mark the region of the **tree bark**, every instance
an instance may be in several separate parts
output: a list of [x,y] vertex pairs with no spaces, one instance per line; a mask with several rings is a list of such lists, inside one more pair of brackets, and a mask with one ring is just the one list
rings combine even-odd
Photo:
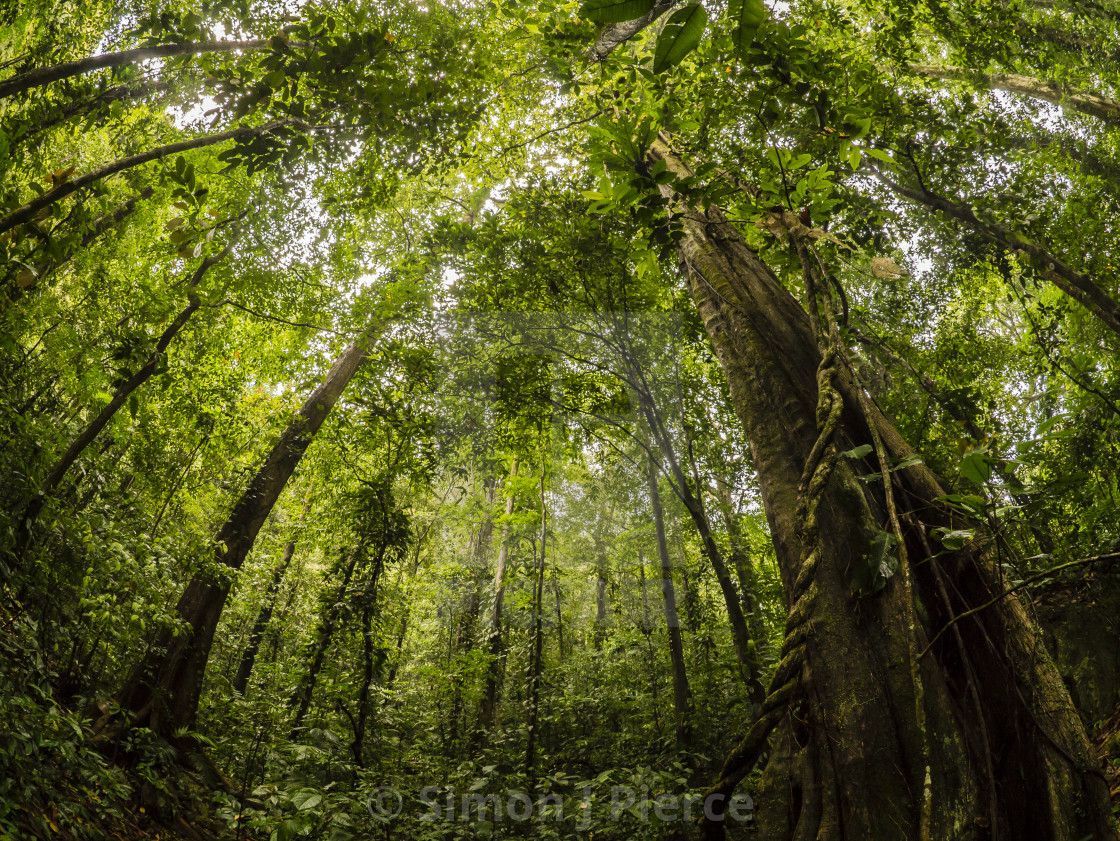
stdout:
[[252,39],[254,40],[181,43],[131,49],[115,53],[108,53],[23,72],[0,82],[0,99],[18,95],[36,87],[40,87],[63,79],[86,74],[101,69],[114,68],[149,60],[217,52],[228,52],[240,50],[258,50],[270,46],[271,39]]
[[162,633],[126,681],[117,696],[120,707],[128,713],[132,726],[144,725],[163,735],[194,725],[203,679],[215,632],[231,588],[229,575],[239,569],[252,547],[258,533],[310,443],[364,359],[378,330],[373,324],[352,344],[346,348],[283,432],[217,534],[214,563],[221,575],[195,574],[175,607],[179,619],[190,627],[188,632],[177,636],[168,631]]
[[[790,765],[772,757],[764,773],[759,819],[761,837],[850,839],[1115,838],[1105,784],[1097,769],[1081,722],[1035,627],[1016,598],[1008,596],[956,623],[924,653],[929,641],[955,617],[1003,592],[998,569],[984,550],[932,551],[926,529],[952,522],[936,500],[944,494],[936,478],[921,464],[892,473],[909,559],[915,605],[894,577],[879,594],[853,599],[850,571],[869,556],[872,537],[888,521],[881,489],[858,482],[842,458],[825,487],[818,512],[820,543],[807,660],[803,673],[805,727],[794,733],[797,761],[812,766],[800,777],[817,783],[810,800],[792,791]],[[755,462],[784,587],[789,595],[804,555],[797,519],[800,475],[817,438],[815,373],[821,360],[807,314],[715,206],[703,213],[673,199],[670,186],[662,189],[682,218],[685,235],[678,246],[695,302],[724,371]],[[837,447],[871,443],[871,425],[893,459],[912,453],[894,427],[873,406],[865,412],[851,371],[841,367],[836,379],[844,405]],[[661,136],[648,153],[681,177],[690,172]],[[733,753],[720,778],[725,794],[747,773]],[[708,822],[708,838],[723,837],[723,824]],[[918,647],[917,676],[905,667]],[[930,791],[929,809],[921,792]]]
[[660,584],[667,627],[671,668],[677,744],[679,748],[686,748],[691,741],[692,698],[686,670],[681,632],[672,573],[672,564],[667,545],[663,512],[658,485],[658,470],[651,454],[647,462],[647,474],[652,516],[655,528],[655,534],[660,565]]

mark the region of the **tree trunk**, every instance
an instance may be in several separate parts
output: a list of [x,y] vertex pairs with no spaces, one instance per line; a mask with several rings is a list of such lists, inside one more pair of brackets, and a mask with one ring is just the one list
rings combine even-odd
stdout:
[[[1013,594],[963,618],[1001,592],[1004,586],[989,554],[978,550],[933,552],[926,529],[951,523],[935,500],[944,494],[935,477],[921,464],[891,473],[903,522],[914,605],[896,575],[879,594],[853,599],[850,572],[871,557],[871,542],[888,518],[877,488],[858,482],[843,458],[826,484],[817,514],[821,539],[802,688],[805,696],[804,726],[791,727],[794,761],[784,761],[776,750],[764,771],[759,816],[761,838],[922,839],[1116,838],[1109,817],[1107,788],[1095,766],[1082,724],[1034,626]],[[703,213],[677,202],[686,232],[678,247],[698,310],[729,382],[732,401],[747,434],[787,596],[791,593],[804,553],[798,525],[799,479],[816,440],[817,369],[821,359],[807,314],[716,208]],[[873,406],[864,413],[852,372],[842,366],[835,378],[844,406],[836,447],[871,443],[871,423],[892,459],[912,452],[894,428]],[[663,137],[654,142],[649,155],[682,177],[689,173]],[[730,757],[717,788],[727,794],[745,773],[740,751]],[[723,823],[707,823],[708,838],[723,837]]]
[[31,499],[20,521],[16,552],[17,557],[22,554],[31,538],[35,523],[48,497],[52,495],[73,464],[115,416],[117,412],[140,387],[155,374],[170,344],[200,306],[200,299],[192,292],[209,269],[226,257],[233,245],[232,239],[219,253],[203,260],[188,282],[189,303],[164,330],[143,366],[117,387],[109,403],[105,405],[72,442],[42,482],[38,494]]
[[607,593],[609,566],[606,548],[605,532],[609,528],[613,513],[613,500],[606,512],[600,514],[593,538],[595,551],[596,569],[596,609],[595,626],[593,630],[593,646],[595,651],[600,651],[605,638],[607,618]]
[[[480,730],[489,730],[494,724],[497,701],[497,694],[502,668],[502,637],[501,628],[506,564],[508,556],[510,528],[508,521],[503,527],[503,538],[497,561],[494,578],[494,602],[490,618],[488,644],[489,663],[486,684],[479,717]],[[517,473],[518,460],[515,456],[510,473],[510,485],[505,506],[505,515],[507,519],[512,515],[514,504],[514,490],[512,486]]]
[[320,671],[333,638],[336,627],[346,601],[347,593],[355,568],[364,555],[365,546],[358,546],[348,555],[343,568],[343,578],[336,589],[323,617],[308,659],[311,661],[307,673],[289,700],[288,707],[295,710],[289,740],[295,741],[307,715]]
[[270,39],[254,39],[256,40],[181,43],[139,48],[85,58],[23,72],[0,82],[0,99],[10,97],[63,79],[86,74],[97,70],[117,67],[157,59],[216,52],[245,51],[264,49],[270,45]]
[[663,513],[658,485],[658,471],[652,456],[648,460],[648,485],[658,553],[660,564],[660,584],[663,597],[663,605],[667,626],[671,666],[677,745],[681,748],[687,747],[691,740],[691,693],[686,671],[679,617],[677,612],[676,595],[672,575],[672,565],[666,538]]
[[[294,535],[287,543],[280,561],[275,568],[257,617],[252,628],[235,677],[232,683],[233,690],[240,695],[244,695],[259,650],[260,644],[271,618],[282,581],[293,557],[296,543]],[[311,495],[309,490],[300,519],[299,526],[304,523],[311,507]]]
[[1120,123],[1120,102],[1098,94],[1073,91],[1064,88],[1056,82],[1048,82],[1023,75],[999,73],[990,74],[976,73],[957,68],[929,65],[911,65],[910,70],[930,78],[959,81],[977,79],[991,88],[1020,94],[1069,108],[1113,124]]
[[[144,725],[164,735],[194,725],[205,671],[214,635],[232,585],[228,576],[216,578],[199,573],[190,581],[176,607],[177,615],[191,630],[177,636],[165,630],[132,672],[117,696],[121,708],[129,713],[131,725]],[[346,348],[283,432],[216,535],[215,565],[228,571],[226,576],[239,569],[252,547],[258,533],[301,458],[369,350],[376,331],[372,324],[357,341]]]
[[388,546],[387,537],[383,539],[370,574],[370,579],[363,597],[362,622],[361,626],[363,643],[363,678],[359,693],[357,706],[358,714],[354,729],[354,738],[352,744],[352,752],[359,767],[364,767],[363,747],[370,714],[370,694],[373,682],[380,672],[380,665],[384,658],[384,648],[379,654],[376,650],[374,638],[373,620],[378,611],[377,597],[379,581],[384,569],[385,556]]
[[100,168],[63,182],[55,187],[0,218],[0,234],[30,221],[41,211],[47,209],[68,196],[107,177],[168,156],[195,149],[208,147],[230,140],[237,140],[260,137],[284,127],[306,130],[311,127],[292,118],[273,122],[257,127],[242,127],[161,146],[142,153],[119,159]]
[[542,453],[542,461],[539,488],[541,499],[541,526],[539,536],[539,554],[535,578],[533,609],[533,641],[528,674],[528,692],[527,741],[525,771],[530,787],[534,786],[533,776],[539,708],[540,685],[543,663],[543,603],[544,575],[546,563],[547,513],[545,497],[546,464]]
[[914,188],[898,183],[875,169],[874,174],[883,184],[898,194],[962,222],[977,233],[1009,252],[1021,251],[1028,255],[1045,278],[1083,306],[1114,333],[1120,336],[1120,303],[1109,294],[1089,276],[1079,272],[1042,247],[1017,235],[997,224],[980,221],[969,206],[952,202],[922,187]]
[[660,415],[652,402],[647,400],[643,408],[646,418],[672,473],[674,488],[689,514],[700,536],[704,553],[712,566],[722,593],[732,633],[734,647],[751,700],[758,703],[765,693],[756,647],[752,649],[749,633],[737,592],[722,553],[716,543],[702,499],[698,472],[693,464],[695,494],[686,477],[673,449],[672,440],[662,424]]

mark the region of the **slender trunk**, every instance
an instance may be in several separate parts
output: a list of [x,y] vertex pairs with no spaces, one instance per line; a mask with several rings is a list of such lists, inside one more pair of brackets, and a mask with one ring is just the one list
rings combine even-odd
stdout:
[[765,693],[762,676],[762,667],[757,655],[757,647],[752,647],[748,629],[737,592],[722,553],[715,540],[701,496],[698,471],[693,463],[693,479],[696,490],[694,494],[673,449],[671,439],[665,429],[655,406],[648,401],[644,407],[647,419],[663,455],[668,463],[677,492],[701,538],[702,548],[714,571],[723,596],[737,658],[752,701],[759,702]]
[[[481,730],[488,730],[494,725],[498,690],[502,669],[502,617],[506,564],[508,556],[510,529],[508,522],[503,526],[503,538],[497,561],[494,578],[494,602],[490,619],[488,644],[489,664],[484,695],[480,712],[479,721]],[[512,486],[517,473],[518,460],[515,456],[510,473],[510,486],[505,506],[505,516],[507,520],[512,514],[514,506],[514,490]]]
[[[287,543],[280,561],[275,568],[260,609],[251,631],[235,677],[232,683],[233,690],[240,695],[244,694],[259,651],[260,644],[271,618],[282,581],[294,555],[296,543],[294,535]],[[311,507],[311,496],[309,491],[299,523],[303,525]]]
[[370,574],[370,580],[363,598],[362,624],[363,654],[363,678],[359,693],[357,708],[358,713],[355,725],[352,749],[356,764],[364,768],[363,748],[370,712],[370,695],[373,682],[380,670],[380,665],[384,657],[384,651],[377,652],[374,639],[373,619],[379,613],[377,600],[379,581],[384,568],[385,556],[388,546],[387,540],[383,539]]
[[216,535],[216,565],[230,572],[218,578],[200,574],[191,579],[176,607],[177,616],[191,629],[185,634],[162,633],[126,681],[117,697],[121,708],[128,713],[132,725],[144,725],[164,735],[194,725],[203,679],[215,632],[231,588],[230,575],[239,569],[252,547],[258,533],[301,458],[366,355],[377,331],[373,324],[344,351],[289,423]]
[[21,520],[17,554],[21,554],[30,539],[36,521],[47,498],[52,495],[70,468],[135,392],[156,373],[168,347],[202,303],[193,290],[210,268],[222,260],[230,252],[233,240],[219,253],[203,260],[189,281],[189,303],[165,329],[142,367],[117,387],[109,403],[104,406],[71,443],[40,485],[39,493],[30,501]]
[[[921,464],[890,473],[908,558],[914,560],[878,592],[853,603],[850,574],[856,565],[874,560],[872,548],[891,507],[883,488],[859,483],[843,458],[820,489],[815,570],[809,629],[801,623],[807,654],[801,674],[806,707],[788,726],[797,762],[783,762],[777,750],[766,767],[758,797],[760,837],[954,839],[971,837],[979,826],[992,839],[1116,837],[1110,823],[1107,788],[1096,770],[1083,726],[1036,629],[1016,597],[992,598],[1004,589],[991,555],[977,549],[935,552],[927,537],[930,527],[950,526],[950,514],[933,501],[944,494],[936,478]],[[817,441],[817,372],[821,359],[807,313],[714,206],[704,213],[677,201],[686,233],[677,248],[688,272],[692,295],[729,383],[732,402],[744,426],[755,463],[787,598],[791,598],[805,552],[799,528],[800,476]],[[849,448],[878,439],[892,459],[912,454],[896,430],[860,392],[846,364],[834,370],[842,410],[836,448]],[[756,755],[745,742],[729,757],[714,792],[727,796],[749,770]],[[690,172],[662,137],[649,152],[680,177]],[[723,838],[723,823],[706,822],[707,837]]]
[[672,565],[668,549],[658,482],[658,471],[651,455],[648,461],[648,484],[658,552],[660,563],[660,580],[664,611],[667,625],[671,666],[677,743],[679,748],[685,748],[691,740],[691,694],[686,671],[679,617],[677,612],[676,595],[672,575]]
[[308,712],[318,677],[331,644],[339,619],[346,604],[347,593],[355,568],[364,555],[365,547],[361,545],[348,554],[343,569],[343,576],[332,596],[322,619],[313,644],[309,652],[310,665],[307,672],[289,700],[288,707],[295,710],[289,739],[294,741],[298,736]]
[[363,642],[363,677],[358,700],[358,716],[354,726],[354,734],[351,749],[356,765],[364,768],[363,747],[369,711],[369,697],[375,673],[375,648],[372,624],[373,616],[373,609],[367,606],[362,613],[361,630]]
[[595,626],[593,630],[593,644],[595,652],[600,650],[606,633],[607,613],[607,592],[609,565],[607,556],[605,534],[610,525],[613,514],[613,501],[606,511],[599,516],[593,538],[595,551],[596,567],[596,611]]
[[1120,123],[1120,102],[1098,94],[1068,90],[1056,82],[1049,82],[1023,75],[999,73],[990,74],[976,73],[957,68],[929,65],[911,65],[910,70],[930,78],[959,81],[977,79],[991,88],[1020,94],[1070,108],[1110,123]]
[[758,611],[758,580],[749,545],[742,533],[742,528],[733,506],[730,492],[726,485],[717,479],[717,498],[720,510],[729,538],[731,561],[739,583],[742,609],[751,631],[753,641],[761,648],[766,645],[766,633]]
[[165,145],[142,153],[119,159],[100,168],[63,182],[55,187],[0,218],[0,234],[30,221],[39,213],[79,190],[92,185],[110,176],[174,154],[215,145],[230,140],[241,140],[263,136],[284,127],[306,130],[311,128],[304,123],[291,119],[270,122],[260,127],[241,127]]
[[533,774],[537,734],[540,688],[543,663],[543,603],[544,575],[546,562],[547,514],[545,494],[546,463],[542,454],[542,463],[539,484],[539,490],[541,498],[541,526],[539,536],[539,555],[535,578],[533,609],[534,624],[533,629],[533,645],[530,660],[528,680],[528,697],[527,741],[525,771],[530,787],[534,787]]
[[1029,256],[1043,275],[1066,294],[1078,301],[1115,334],[1120,335],[1120,302],[1114,299],[1089,276],[1077,271],[1039,245],[1021,238],[999,225],[981,221],[967,205],[954,203],[922,187],[915,188],[902,185],[874,169],[875,176],[885,185],[898,194],[962,222],[985,238],[1010,252],[1021,251]]
[[[470,654],[474,647],[481,597],[481,584],[479,575],[492,543],[493,522],[489,507],[493,501],[493,484],[489,481],[484,495],[487,505],[487,513],[473,536],[472,545],[468,547],[468,554],[471,560],[467,585],[468,589],[460,615],[452,648],[452,655]],[[463,675],[459,667],[453,664],[451,678],[453,689],[449,723],[449,740],[454,749],[460,743],[459,731],[462,708]]]
[[220,52],[259,50],[270,46],[271,39],[255,39],[240,41],[191,42],[139,48],[99,55],[23,72],[0,82],[0,99],[10,97],[63,79],[86,74],[101,69],[114,68],[156,59]]

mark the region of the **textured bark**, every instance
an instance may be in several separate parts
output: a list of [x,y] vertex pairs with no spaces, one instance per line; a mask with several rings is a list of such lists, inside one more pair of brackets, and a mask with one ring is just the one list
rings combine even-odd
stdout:
[[[489,660],[486,684],[479,715],[480,730],[488,730],[494,725],[497,702],[498,688],[502,671],[502,618],[506,565],[509,547],[509,527],[508,522],[503,528],[503,538],[496,565],[493,585],[494,593],[494,601],[490,618],[487,645]],[[507,519],[512,515],[514,504],[514,491],[510,486],[505,506],[505,515]],[[517,476],[518,460],[515,456],[510,473],[510,485]]]
[[[920,839],[1114,838],[1103,779],[1095,765],[1082,725],[1036,629],[1014,595],[1003,598],[952,626],[918,662],[924,725],[916,717],[917,688],[906,665],[916,642],[919,652],[954,617],[1002,592],[999,572],[985,552],[965,550],[933,558],[925,530],[951,522],[934,500],[943,493],[935,477],[921,464],[893,473],[917,605],[909,604],[895,577],[876,595],[855,599],[850,590],[851,569],[867,557],[871,540],[887,521],[880,488],[860,484],[842,458],[817,509],[822,538],[805,680],[804,732],[797,739],[798,761],[812,764],[813,800],[774,785],[775,776],[789,771],[788,763],[770,762],[763,783],[775,799],[759,803],[764,838]],[[784,586],[789,593],[803,556],[796,514],[800,474],[815,440],[817,345],[805,311],[714,206],[704,214],[676,202],[686,232],[678,247],[696,304],[729,383],[732,400],[750,443]],[[844,448],[872,442],[851,372],[843,368],[836,382],[845,403],[839,442]],[[872,407],[869,416],[892,459],[912,452],[891,424]],[[649,152],[680,176],[689,172],[662,137]],[[921,793],[928,781],[933,796],[929,825],[922,826]]]
[[677,4],[680,0],[657,0],[648,12],[640,18],[627,22],[610,24],[600,32],[594,45],[588,52],[588,59],[595,61],[604,61],[613,50],[643,30],[670,10]]
[[150,60],[208,53],[258,50],[268,47],[271,43],[269,39],[254,40],[182,43],[140,48],[105,54],[26,71],[0,82],[0,99],[13,96],[64,79],[93,72],[101,69],[114,68]]
[[957,68],[929,65],[911,65],[910,69],[926,77],[956,81],[977,80],[991,88],[1020,94],[1066,107],[1113,124],[1120,123],[1120,102],[1098,94],[1068,90],[1055,82],[1049,82],[1022,75],[1001,73],[989,74],[977,73]]
[[681,748],[686,748],[691,740],[692,698],[686,670],[679,616],[677,611],[676,596],[672,575],[672,566],[666,537],[663,512],[658,485],[658,471],[651,457],[648,462],[647,479],[660,568],[660,583],[663,599],[663,606],[667,627],[671,668],[677,744]]
[[227,575],[240,569],[261,528],[301,458],[369,350],[377,329],[372,325],[344,351],[287,426],[216,535],[215,563],[223,574],[218,577],[199,573],[191,580],[177,604],[177,615],[190,629],[177,637],[169,632],[162,633],[125,682],[117,697],[120,707],[128,713],[132,725],[144,725],[164,735],[193,726],[214,635],[232,585]]

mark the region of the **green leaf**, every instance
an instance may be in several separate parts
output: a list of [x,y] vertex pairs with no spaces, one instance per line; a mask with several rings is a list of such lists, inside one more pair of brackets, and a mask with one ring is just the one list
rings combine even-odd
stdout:
[[982,452],[974,452],[965,456],[959,464],[959,472],[962,477],[979,486],[983,485],[990,479],[992,466],[986,454]]
[[737,24],[734,36],[735,45],[740,56],[745,57],[756,36],[758,28],[766,19],[769,15],[769,11],[762,0],[731,0],[729,6],[728,13],[732,21]]
[[668,20],[658,39],[653,64],[653,72],[661,73],[677,64],[698,46],[707,24],[707,12],[698,4],[690,4],[675,12]]
[[850,450],[841,452],[840,455],[848,458],[855,459],[862,458],[870,453],[873,449],[872,445],[868,444],[864,444],[856,447]]
[[885,587],[887,582],[898,570],[898,557],[894,549],[897,542],[891,532],[879,531],[871,541],[868,554],[862,561],[857,564],[851,580],[851,587],[854,592],[861,595],[869,595],[879,592]]
[[942,527],[933,529],[931,533],[935,538],[939,540],[946,549],[955,551],[961,549],[970,540],[974,537],[975,532],[972,530],[950,530]]
[[580,15],[600,23],[621,23],[643,17],[652,7],[654,0],[586,0],[580,8]]

